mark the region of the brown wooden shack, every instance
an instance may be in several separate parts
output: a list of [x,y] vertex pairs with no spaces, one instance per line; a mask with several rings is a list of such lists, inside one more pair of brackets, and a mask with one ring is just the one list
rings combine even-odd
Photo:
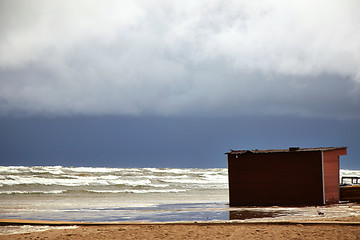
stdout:
[[307,205],[305,206],[332,204],[339,202],[339,155],[346,155],[347,151],[346,147],[304,148],[292,147],[288,149],[254,150],[232,150],[227,153],[228,161],[229,193],[230,206],[288,206]]

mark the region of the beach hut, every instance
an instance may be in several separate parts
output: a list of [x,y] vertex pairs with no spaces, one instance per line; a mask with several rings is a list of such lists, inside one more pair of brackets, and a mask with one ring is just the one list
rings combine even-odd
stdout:
[[294,206],[303,205],[308,206],[332,204],[339,202],[339,156],[347,154],[347,147],[297,148],[299,147],[292,147],[288,149],[250,150],[232,150],[227,153],[228,162],[229,194],[230,206]]

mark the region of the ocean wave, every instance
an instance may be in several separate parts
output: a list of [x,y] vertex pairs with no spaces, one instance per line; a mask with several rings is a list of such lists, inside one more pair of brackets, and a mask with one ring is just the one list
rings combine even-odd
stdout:
[[360,177],[360,171],[358,170],[352,170],[342,169],[344,170],[340,170],[340,179],[341,183],[345,184],[349,184],[352,185],[353,183],[351,179],[342,179],[342,177]]
[[220,183],[227,183],[228,181],[228,176],[226,175],[207,175],[203,177],[210,182],[215,183],[213,182]]
[[[51,194],[64,194],[62,193],[81,195],[81,190],[102,192],[141,193],[157,193],[195,191],[203,189],[210,190],[223,189],[227,188],[227,169],[187,169],[165,168],[103,168],[81,167],[43,166],[36,166],[34,167],[0,167],[0,194],[39,194],[44,193]],[[62,191],[59,190],[66,189]]]
[[151,183],[150,179],[139,180],[133,179],[135,180],[126,180],[122,179],[112,180],[103,179],[96,177],[82,177],[70,179],[68,178],[53,178],[31,177],[26,176],[24,177],[16,176],[12,176],[1,180],[1,186],[9,185],[7,186],[20,185],[45,185],[74,186],[78,186],[101,185],[105,186],[114,185],[129,185],[133,186],[150,185]]
[[144,190],[132,189],[126,189],[122,190],[87,190],[85,191],[96,193],[134,193],[138,194],[145,193],[174,193],[185,192],[188,190],[184,189],[148,189]]
[[144,168],[144,170],[155,173],[161,173],[172,174],[185,174],[190,173],[194,171],[193,169],[185,169],[169,168]]
[[46,173],[50,174],[57,175],[65,174],[62,170],[63,167],[59,166],[51,166],[47,167],[32,167],[28,169],[29,172],[34,173]]
[[120,169],[114,168],[96,167],[67,167],[66,170],[79,173],[108,173],[117,171],[121,171]]
[[226,175],[214,175],[216,174],[206,175],[202,174],[200,175],[193,176],[189,175],[180,175],[160,176],[152,175],[154,176],[149,175],[143,177],[145,178],[167,182],[179,183],[184,182],[189,182],[193,181],[205,183],[227,183],[228,181],[228,176]]
[[185,179],[196,179],[196,177],[191,177],[187,175],[176,176],[172,175],[167,176],[163,175],[164,176],[149,175],[145,175],[147,176],[142,176],[145,178],[155,180],[161,180],[159,181],[166,180],[176,180],[180,179],[178,180]]
[[144,186],[151,185],[151,181],[149,179],[141,180],[125,180],[121,179],[119,180],[108,180],[107,182],[111,184],[112,185],[123,185],[140,186]]
[[207,169],[187,168],[183,168],[185,169],[179,168],[144,168],[144,170],[150,172],[150,173],[170,175],[175,175],[184,176],[188,175],[190,176],[199,175],[226,174],[227,176],[227,169],[213,168]]
[[54,195],[69,193],[73,194],[90,193],[107,193],[111,194],[128,193],[133,193],[137,194],[144,193],[174,193],[185,192],[188,190],[184,189],[156,189],[152,188],[154,189],[125,189],[117,190],[95,189],[90,189],[68,190],[55,190],[45,191],[47,190],[42,191],[36,190],[32,191],[28,191],[24,190],[25,191],[18,190],[0,191],[0,195],[13,195],[20,194],[18,195],[39,194],[56,194]]
[[20,191],[14,190],[16,191],[0,191],[0,195],[3,194],[7,195],[18,194],[62,194],[68,191],[66,190],[60,190],[44,191]]
[[360,177],[360,170],[351,170],[344,169],[340,170],[340,175],[343,176],[356,176]]
[[[177,179],[171,179],[165,178],[167,179],[161,179],[161,181],[168,183],[186,184],[195,184],[199,185],[200,184],[205,185],[210,184],[214,184],[214,181],[205,179],[195,179],[191,178]],[[216,184],[221,184],[220,182]]]
[[21,173],[25,171],[28,171],[29,169],[29,167],[25,167],[19,166],[21,167],[13,166],[0,166],[0,174],[16,174]]

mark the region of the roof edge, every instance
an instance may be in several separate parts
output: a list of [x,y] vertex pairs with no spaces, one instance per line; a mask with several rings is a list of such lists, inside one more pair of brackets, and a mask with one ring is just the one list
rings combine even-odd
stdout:
[[236,154],[255,153],[274,153],[293,152],[313,152],[318,151],[323,152],[327,151],[342,150],[347,149],[347,147],[328,147],[308,148],[303,148],[295,147],[291,147],[287,149],[273,149],[257,150],[259,149],[251,150],[234,150],[230,149],[230,150],[231,151],[224,153],[228,155],[231,154]]

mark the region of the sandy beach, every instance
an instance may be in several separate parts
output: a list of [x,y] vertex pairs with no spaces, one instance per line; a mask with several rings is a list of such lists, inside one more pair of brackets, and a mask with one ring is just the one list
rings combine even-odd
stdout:
[[[347,217],[349,218],[328,219],[324,221],[280,222],[243,223],[235,222],[231,222],[168,223],[134,223],[86,225],[79,225],[75,228],[71,223],[60,223],[60,225],[65,224],[70,224],[68,229],[51,229],[46,231],[36,232],[28,232],[19,234],[5,235],[1,235],[0,239],[85,239],[89,240],[96,239],[360,239],[360,217]],[[12,225],[16,223],[21,223],[14,219]],[[39,222],[37,223],[46,224],[46,222]],[[1,226],[2,228],[10,226]],[[20,224],[18,227],[24,226]],[[33,224],[37,222],[31,222]]]

